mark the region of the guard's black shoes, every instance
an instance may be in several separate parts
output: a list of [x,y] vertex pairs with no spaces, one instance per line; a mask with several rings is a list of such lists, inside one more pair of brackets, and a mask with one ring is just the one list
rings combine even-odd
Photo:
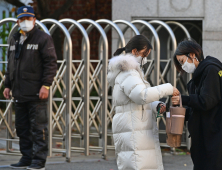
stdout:
[[10,167],[16,169],[24,169],[28,167],[28,165],[29,167],[31,163],[27,164],[28,163],[19,162],[15,164],[11,164]]
[[45,170],[45,168],[46,167],[42,166],[36,164],[32,164],[26,168],[29,170]]

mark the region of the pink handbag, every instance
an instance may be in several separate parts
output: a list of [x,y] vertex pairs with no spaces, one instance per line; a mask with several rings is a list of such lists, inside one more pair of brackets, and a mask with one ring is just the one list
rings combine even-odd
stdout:
[[180,105],[179,107],[175,107],[171,106],[170,108],[170,112],[167,112],[166,115],[166,126],[167,140],[167,144],[172,147],[179,147],[181,144],[181,139],[183,131],[185,117],[186,109],[182,106],[182,102],[181,95],[180,96]]

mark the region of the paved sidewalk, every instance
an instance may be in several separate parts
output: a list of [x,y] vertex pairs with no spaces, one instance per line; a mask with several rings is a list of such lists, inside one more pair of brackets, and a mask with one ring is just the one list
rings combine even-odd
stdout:
[[[108,154],[107,160],[105,160],[101,159],[101,155],[100,153],[94,152],[90,153],[91,155],[87,157],[80,153],[73,153],[72,156],[71,163],[69,163],[65,162],[65,158],[64,156],[63,158],[61,154],[57,154],[53,155],[56,157],[48,158],[47,161],[46,169],[49,170],[118,170],[116,164],[114,153],[113,151],[109,151]],[[177,156],[169,154],[164,153],[163,156],[164,170],[192,170],[192,162],[189,155],[185,155],[181,156],[177,155]],[[12,169],[8,166],[12,163],[14,163],[19,160],[20,156],[5,155],[1,155],[1,151],[0,153],[0,170],[8,170]]]

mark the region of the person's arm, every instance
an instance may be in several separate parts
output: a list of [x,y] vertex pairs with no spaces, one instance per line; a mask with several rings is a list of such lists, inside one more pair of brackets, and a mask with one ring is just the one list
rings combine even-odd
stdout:
[[174,89],[172,85],[168,83],[167,84],[163,84],[158,86],[150,87],[147,88],[145,84],[140,77],[135,74],[128,74],[128,75],[121,84],[121,86],[125,94],[133,101],[137,104],[140,105],[147,104],[158,100],[163,97],[168,95],[172,95]]
[[49,88],[51,85],[56,74],[57,68],[57,58],[53,41],[51,36],[47,36],[43,43],[41,45],[40,50],[40,54],[43,60],[43,71],[42,86],[39,93],[39,98],[42,99],[47,99],[49,94]]
[[153,113],[157,114],[157,106],[160,104],[158,103],[163,103],[159,101],[155,101],[151,103],[152,111]]
[[221,99],[221,86],[220,82],[221,77],[219,76],[218,71],[214,66],[208,66],[203,74],[206,74],[206,76],[203,82],[202,87],[200,90],[200,94],[191,94],[188,96],[183,96],[182,98],[183,104],[187,105],[187,106],[192,108],[196,110],[206,111],[211,109],[215,107]]
[[188,107],[184,107],[186,108],[185,119],[185,121],[188,121],[192,113],[192,108]]
[[190,100],[190,97],[185,95],[181,95],[182,101],[182,105],[183,105],[187,106]]
[[7,61],[8,61],[7,65],[7,69],[5,75],[5,79],[4,84],[5,88],[7,88],[11,89],[10,74],[9,63],[12,62],[14,62],[10,60],[10,45],[8,48],[7,57]]
[[8,48],[7,57],[8,61],[7,68],[5,75],[5,77],[4,84],[5,88],[3,92],[3,94],[6,99],[10,99],[11,82],[10,79],[10,70],[9,68],[10,62],[14,62],[13,61],[13,60],[11,61],[10,59],[10,45]]
[[47,36],[47,37],[42,44],[40,48],[40,53],[43,60],[43,72],[42,85],[47,87],[51,86],[51,85],[56,74],[57,68],[57,56],[55,50],[54,44],[51,36]]

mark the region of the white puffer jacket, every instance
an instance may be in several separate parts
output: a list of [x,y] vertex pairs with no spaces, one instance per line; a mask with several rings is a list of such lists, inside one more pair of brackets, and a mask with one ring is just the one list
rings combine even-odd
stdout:
[[165,96],[173,94],[173,86],[170,84],[165,84],[153,87],[150,87],[150,84],[144,80],[142,70],[141,72],[140,66],[135,57],[131,54],[127,54],[114,57],[110,60],[108,68],[108,79],[109,85],[113,86],[113,103],[116,108],[116,113],[113,119],[112,127],[118,168],[120,170],[163,170],[163,166],[158,134],[158,130],[156,122],[156,108],[159,102],[159,99]]

